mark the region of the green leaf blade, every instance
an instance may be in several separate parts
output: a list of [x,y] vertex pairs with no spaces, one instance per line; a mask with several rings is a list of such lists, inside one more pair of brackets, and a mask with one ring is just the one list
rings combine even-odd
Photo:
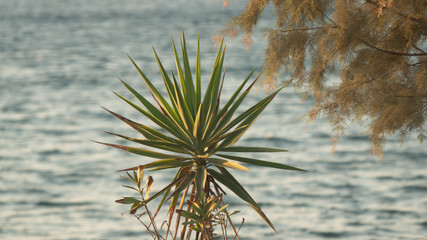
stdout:
[[219,167],[223,167],[236,169],[239,170],[247,171],[249,170],[245,167],[237,163],[222,159],[216,158],[210,158],[209,157],[208,162],[213,164]]
[[235,156],[219,154],[215,154],[218,156],[228,159],[245,163],[263,167],[275,168],[285,170],[305,171],[307,171],[299,168],[294,167],[284,164],[261,160],[250,158]]
[[288,152],[288,150],[276,148],[260,147],[255,147],[237,146],[231,146],[229,147],[220,149],[219,151],[226,152]]
[[197,44],[196,63],[196,100],[195,98],[196,103],[196,107],[200,105],[201,99],[201,69],[200,50],[200,36],[198,33]]
[[106,133],[125,139],[129,141],[135,142],[145,146],[156,148],[162,150],[169,151],[177,153],[186,154],[191,154],[191,151],[187,150],[183,148],[178,144],[174,142],[172,143],[168,141],[154,140],[148,140],[140,139],[129,137],[122,135],[109,132],[106,132]]
[[184,66],[184,78],[182,82],[182,86],[185,98],[191,111],[193,116],[195,115],[197,105],[196,104],[196,93],[195,88],[193,82],[188,56],[186,47],[186,43],[184,33],[183,31],[182,34],[181,41],[182,55]]
[[272,223],[271,222],[261,209],[260,207],[235,178],[224,168],[219,167],[218,169],[220,169],[221,173],[218,172],[212,169],[208,170],[211,175],[217,180],[228,188],[232,191],[239,197],[250,205],[273,230],[276,231]]
[[116,148],[135,154],[152,158],[163,159],[176,158],[179,156],[175,156],[161,153],[144,149],[126,146],[119,145],[106,143],[95,141],[94,142],[105,145],[111,147]]

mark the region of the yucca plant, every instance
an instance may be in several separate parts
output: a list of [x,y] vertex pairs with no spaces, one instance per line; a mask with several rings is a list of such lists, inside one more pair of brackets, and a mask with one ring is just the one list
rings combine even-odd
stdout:
[[177,211],[178,214],[184,217],[190,221],[183,222],[183,225],[189,225],[191,229],[201,234],[201,239],[209,239],[213,234],[214,229],[213,228],[215,224],[221,224],[225,225],[224,214],[227,214],[226,209],[227,205],[221,206],[222,202],[222,196],[216,196],[212,195],[207,198],[203,191],[202,194],[196,201],[188,201],[188,205],[191,209],[191,211]]
[[[141,113],[146,119],[150,120],[164,131],[157,130],[142,123],[138,123],[111,111],[106,110],[139,132],[144,138],[135,138],[113,133],[111,134],[156,150],[105,143],[103,144],[157,160],[131,168],[124,169],[123,171],[146,169],[150,170],[177,169],[175,176],[172,181],[156,193],[144,199],[139,199],[130,197],[121,199],[116,202],[131,204],[131,213],[135,213],[140,208],[156,198],[161,197],[160,203],[153,219],[165,202],[170,201],[168,227],[166,235],[169,235],[173,215],[178,211],[173,239],[177,238],[178,227],[181,217],[189,216],[188,212],[194,212],[194,203],[201,202],[211,202],[224,194],[221,185],[229,189],[254,209],[270,227],[274,229],[273,225],[256,202],[228,169],[248,170],[245,165],[252,165],[289,170],[304,170],[288,165],[235,155],[229,153],[244,152],[283,152],[287,150],[263,147],[233,146],[249,128],[281,89],[275,91],[243,112],[237,115],[237,111],[260,75],[244,89],[255,70],[246,77],[225,104],[221,106],[220,98],[224,79],[223,72],[223,67],[225,48],[221,42],[204,95],[202,93],[202,85],[200,51],[200,42],[198,38],[194,81],[191,73],[184,34],[182,34],[181,42],[182,56],[182,63],[179,57],[173,39],[172,44],[174,58],[176,65],[176,73],[168,74],[154,49],[154,55],[159,67],[167,96],[163,96],[153,83],[137,65],[132,58],[128,56],[134,66],[144,81],[146,87],[153,99],[153,103],[126,83],[122,81],[125,87],[143,104],[141,106],[116,93],[115,94]],[[195,222],[187,219],[181,231],[180,239],[184,239],[187,230],[187,235],[198,226]],[[193,204],[193,208],[189,205],[187,211],[182,210],[184,204],[187,200]],[[212,204],[219,210],[225,206],[221,199],[220,204]],[[211,216],[216,216],[210,211]]]

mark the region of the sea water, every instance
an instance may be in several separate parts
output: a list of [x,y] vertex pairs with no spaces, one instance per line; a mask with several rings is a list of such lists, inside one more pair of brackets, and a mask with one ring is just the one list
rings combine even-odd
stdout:
[[[29,239],[112,239],[151,239],[143,226],[132,216],[125,214],[127,207],[113,202],[123,196],[129,196],[133,193],[120,185],[125,184],[117,170],[145,163],[149,159],[96,144],[92,140],[125,144],[106,134],[104,130],[137,137],[133,130],[104,111],[101,105],[139,122],[152,124],[114,95],[111,91],[130,96],[117,78],[121,78],[140,91],[145,92],[143,83],[127,58],[126,53],[133,57],[150,78],[160,87],[161,79],[151,48],[155,48],[167,69],[174,69],[170,41],[173,36],[178,46],[181,30],[185,31],[191,61],[194,65],[197,34],[200,34],[204,85],[207,81],[217,49],[212,39],[230,19],[244,9],[246,1],[230,1],[229,8],[223,8],[223,2],[199,0],[176,1],[116,0],[0,0],[0,240]],[[333,155],[330,140],[333,136],[327,119],[319,119],[307,125],[303,115],[313,106],[311,100],[304,101],[291,89],[284,89],[274,100],[244,137],[239,141],[239,145],[287,148],[287,153],[246,155],[267,160],[280,162],[308,170],[308,172],[297,172],[251,167],[249,172],[233,171],[237,178],[260,205],[277,229],[278,233],[273,232],[254,211],[231,193],[226,196],[233,209],[242,211],[234,218],[237,226],[245,219],[240,235],[242,239],[427,239],[427,148],[410,135],[401,146],[399,137],[393,136],[387,140],[383,162],[369,154],[369,139],[361,134],[363,127],[351,124]],[[254,67],[262,67],[266,42],[262,37],[262,28],[274,25],[273,11],[268,11],[262,18],[249,50],[239,39],[226,38],[227,50],[225,64],[227,68],[223,97],[227,97]],[[174,176],[172,171],[153,174],[157,190]],[[245,108],[265,96],[263,89],[258,86],[248,97]]]

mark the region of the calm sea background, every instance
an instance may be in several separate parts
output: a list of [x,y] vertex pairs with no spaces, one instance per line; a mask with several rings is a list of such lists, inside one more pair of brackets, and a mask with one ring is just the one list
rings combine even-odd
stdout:
[[[223,8],[220,1],[191,0],[183,1],[107,0],[0,0],[0,240],[29,239],[74,239],[151,239],[134,217],[124,214],[127,208],[114,202],[118,197],[131,195],[131,191],[120,186],[125,183],[115,171],[147,162],[144,158],[99,145],[89,140],[96,140],[117,143],[122,142],[102,132],[105,130],[135,136],[134,131],[104,111],[101,105],[132,119],[149,124],[146,120],[115,96],[111,90],[130,96],[119,81],[119,77],[141,91],[145,91],[141,80],[126,56],[128,52],[159,87],[161,82],[151,48],[155,48],[168,70],[173,68],[170,40],[172,35],[178,43],[181,31],[185,31],[190,54],[194,57],[197,34],[201,37],[203,76],[208,79],[215,53],[212,39],[230,18],[244,9],[245,1],[231,1],[230,8]],[[370,155],[368,137],[360,135],[362,127],[352,125],[332,155],[331,128],[326,119],[320,119],[308,125],[301,118],[312,105],[311,99],[303,102],[291,88],[280,93],[246,135],[240,141],[240,145],[288,148],[288,153],[257,155],[252,156],[285,163],[309,170],[305,173],[250,167],[250,172],[235,172],[237,177],[260,204],[278,230],[277,234],[267,227],[254,211],[231,194],[228,199],[234,208],[243,211],[235,218],[238,223],[244,216],[245,222],[240,235],[242,239],[423,239],[427,238],[427,147],[411,135],[401,146],[398,136],[388,138],[383,162]],[[266,42],[260,29],[256,34],[253,46],[247,51],[239,39],[227,40],[225,98],[255,66],[261,67]],[[157,189],[172,177],[173,171],[153,175]],[[260,86],[249,98],[246,106],[266,95]],[[263,18],[258,29],[275,23],[270,11]]]

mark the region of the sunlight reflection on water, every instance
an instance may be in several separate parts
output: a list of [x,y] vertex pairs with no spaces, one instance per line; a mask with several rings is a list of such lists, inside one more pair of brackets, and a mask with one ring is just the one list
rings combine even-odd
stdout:
[[[144,229],[133,217],[120,215],[127,209],[113,201],[130,192],[120,187],[123,183],[116,170],[140,164],[135,156],[94,144],[89,140],[118,141],[102,133],[104,130],[132,135],[134,132],[102,110],[101,105],[137,120],[144,121],[141,116],[113,95],[111,90],[127,94],[118,80],[117,76],[144,92],[141,81],[125,56],[126,52],[133,56],[151,78],[159,78],[156,63],[152,57],[151,46],[155,47],[165,65],[172,67],[170,36],[178,39],[182,28],[186,33],[188,46],[194,46],[198,31],[202,39],[203,77],[208,78],[215,51],[211,39],[230,17],[240,12],[245,1],[231,1],[229,8],[223,10],[221,1],[149,1],[77,0],[71,1],[49,0],[0,0],[0,110],[0,239],[120,239],[151,238],[144,233]],[[385,160],[381,162],[369,155],[369,140],[360,134],[361,127],[349,127],[345,140],[341,141],[332,156],[331,129],[327,120],[321,119],[308,125],[301,118],[311,106],[310,100],[304,102],[291,90],[284,90],[273,102],[241,141],[241,145],[279,147],[288,149],[289,153],[254,155],[268,160],[282,162],[309,170],[305,173],[290,172],[252,167],[248,173],[236,173],[238,178],[261,205],[278,230],[279,234],[274,234],[251,209],[231,194],[227,198],[235,208],[242,210],[234,222],[246,220],[241,233],[242,239],[331,239],[416,239],[427,236],[427,175],[426,170],[427,148],[412,137],[401,146],[397,137],[392,137],[386,146]],[[249,52],[238,39],[227,43],[225,97],[253,68],[262,64],[265,41],[257,38]],[[157,188],[171,178],[172,171],[155,176]],[[251,95],[247,105],[264,96],[261,88]],[[263,27],[271,20],[271,16],[265,16]]]

